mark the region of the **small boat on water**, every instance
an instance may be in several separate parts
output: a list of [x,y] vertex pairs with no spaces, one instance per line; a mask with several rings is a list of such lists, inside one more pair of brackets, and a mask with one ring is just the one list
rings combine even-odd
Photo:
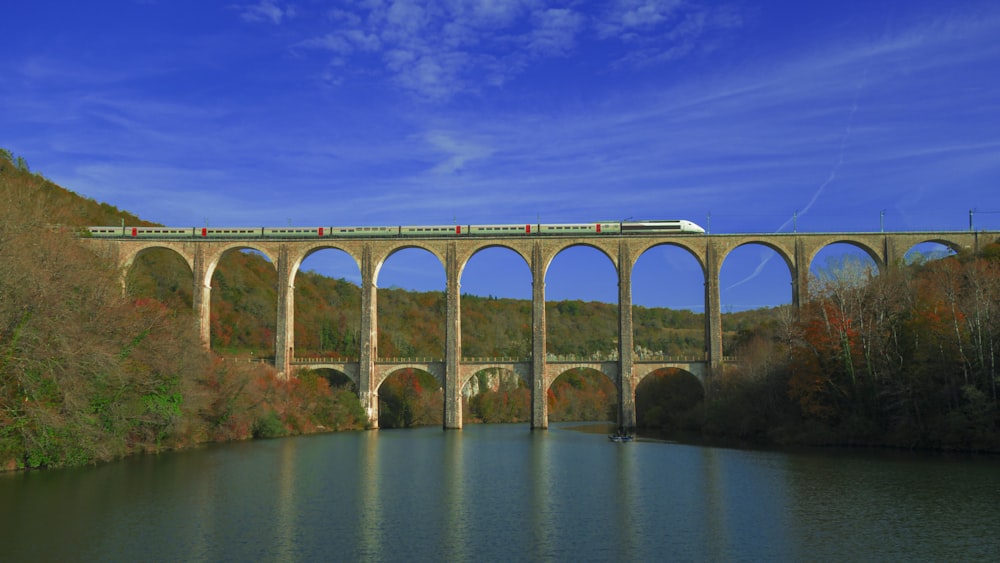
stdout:
[[608,436],[609,440],[615,442],[630,442],[634,439],[632,435],[625,432],[621,430],[615,433]]

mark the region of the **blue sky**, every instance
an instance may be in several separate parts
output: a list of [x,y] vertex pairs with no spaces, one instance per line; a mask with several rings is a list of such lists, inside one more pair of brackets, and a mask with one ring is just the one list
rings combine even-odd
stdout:
[[[958,1],[718,2],[625,0],[604,2],[486,1],[121,1],[93,3],[39,1],[5,5],[1,46],[6,65],[0,83],[0,145],[26,158],[31,167],[69,189],[167,225],[363,225],[574,222],[629,218],[687,218],[718,232],[775,232],[800,231],[878,231],[882,212],[886,230],[967,229],[972,209],[976,228],[1000,229],[1000,3]],[[723,264],[723,309],[741,309],[789,302],[788,272],[763,249],[747,246]],[[635,302],[700,309],[703,289],[693,258],[663,250],[640,259]],[[581,250],[557,258],[547,282],[548,297],[616,300],[614,272],[605,259]],[[470,293],[530,296],[528,269],[503,253],[471,263],[462,288]],[[443,288],[443,271],[426,257],[408,253],[389,260],[380,287]],[[324,253],[305,266],[350,279],[357,275]]]

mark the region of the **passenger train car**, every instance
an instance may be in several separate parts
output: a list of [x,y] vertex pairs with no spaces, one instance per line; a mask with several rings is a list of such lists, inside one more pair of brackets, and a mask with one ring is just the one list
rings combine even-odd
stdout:
[[662,234],[694,234],[705,233],[704,229],[692,222],[684,220],[658,220],[660,221],[551,224],[454,225],[435,226],[317,227],[193,228],[105,226],[86,227],[85,236],[104,238],[151,238],[170,239],[185,238],[234,239],[260,238],[269,239],[292,238],[296,239],[317,238],[425,237],[469,237],[482,236],[497,237],[535,235],[571,235],[575,236],[624,234],[629,235]]

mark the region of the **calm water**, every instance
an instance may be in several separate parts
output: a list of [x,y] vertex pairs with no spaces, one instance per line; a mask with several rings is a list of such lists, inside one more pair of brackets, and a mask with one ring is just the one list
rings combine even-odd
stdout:
[[81,469],[0,476],[0,561],[219,561],[410,561],[433,560],[464,561],[990,561],[1000,559],[1000,460],[860,452],[783,453],[698,447],[651,441],[613,444],[602,435],[574,431],[563,425],[532,433],[523,425],[469,425],[462,431],[445,432],[437,428],[336,434],[225,445]]

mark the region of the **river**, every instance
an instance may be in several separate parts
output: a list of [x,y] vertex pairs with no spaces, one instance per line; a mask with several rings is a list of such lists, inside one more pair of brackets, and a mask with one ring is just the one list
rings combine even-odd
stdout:
[[460,432],[430,428],[341,433],[220,445],[154,456],[141,456],[95,467],[0,475],[0,561],[818,561],[988,561],[1000,558],[1000,459],[874,451],[830,451],[786,452],[713,448],[642,439],[621,445],[564,424],[533,433],[523,425],[470,425]]

